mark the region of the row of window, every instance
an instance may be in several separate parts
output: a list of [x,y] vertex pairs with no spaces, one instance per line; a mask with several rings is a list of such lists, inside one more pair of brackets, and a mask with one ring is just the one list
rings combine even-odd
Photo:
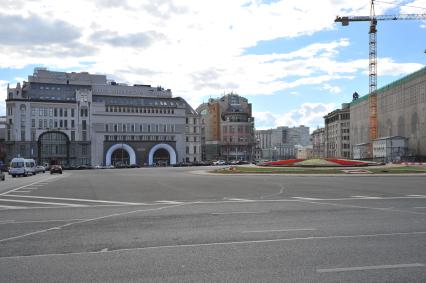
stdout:
[[155,114],[174,114],[174,109],[167,108],[143,107],[123,106],[111,106],[107,105],[105,109],[106,112],[123,113],[134,113]]
[[70,116],[71,117],[75,117],[75,109],[73,108],[56,108],[36,107],[32,107],[31,110],[31,116],[34,117],[38,116],[39,117],[68,117],[68,112]]
[[[31,119],[31,127],[34,128],[38,127],[38,129],[59,128],[68,128],[70,125],[70,128],[75,128],[75,120],[70,120],[70,124],[65,118],[65,120],[61,119],[60,120],[46,119],[39,119],[37,124],[37,119]],[[87,126],[86,122],[85,120],[81,121],[83,122],[82,126],[84,125],[83,131],[84,130],[85,130]]]
[[250,138],[251,137],[245,136],[225,136],[224,138],[223,136],[223,141],[226,142],[230,142],[230,143],[234,142],[238,143],[239,142],[249,142]]
[[175,136],[171,135],[163,135],[165,136],[159,135],[105,135],[105,141],[176,141]]
[[190,147],[188,146],[186,146],[186,154],[198,154],[196,153],[200,150],[197,150],[198,147],[197,146],[193,146],[192,148],[192,152],[190,151]]
[[143,132],[170,133],[174,133],[176,129],[175,125],[171,124],[149,124],[127,123],[107,123],[109,124],[105,124],[105,132]]
[[241,125],[237,126],[224,126],[222,127],[223,133],[236,133],[234,132],[243,133],[250,133],[250,126],[246,126]]

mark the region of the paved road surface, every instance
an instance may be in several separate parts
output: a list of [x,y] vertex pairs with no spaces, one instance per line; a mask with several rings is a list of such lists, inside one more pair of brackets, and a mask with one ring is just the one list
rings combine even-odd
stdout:
[[0,282],[260,282],[426,282],[426,176],[389,176],[385,177],[371,176],[301,177],[256,175],[218,176],[203,173],[206,168],[144,168],[140,169],[71,171],[59,175],[41,174],[33,177],[8,179],[0,184]]

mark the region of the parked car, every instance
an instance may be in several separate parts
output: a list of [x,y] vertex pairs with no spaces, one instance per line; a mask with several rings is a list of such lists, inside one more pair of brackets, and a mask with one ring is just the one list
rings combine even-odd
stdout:
[[62,169],[61,165],[52,165],[50,169],[50,174],[52,174],[57,173],[62,174]]
[[36,174],[35,169],[35,161],[32,159],[27,159],[21,158],[17,157],[19,158],[13,158],[10,164],[9,173],[12,177],[21,176],[25,176],[25,177],[31,174],[32,175]]
[[36,165],[35,172],[36,173],[45,173],[46,170],[44,166],[38,165],[37,167]]
[[213,161],[213,165],[226,165],[227,163],[227,162],[223,160],[219,160],[214,162]]
[[8,168],[7,164],[1,164],[0,167],[0,171],[4,172],[8,172],[9,170],[9,166]]
[[5,181],[5,175],[3,171],[0,171],[0,179],[1,181]]

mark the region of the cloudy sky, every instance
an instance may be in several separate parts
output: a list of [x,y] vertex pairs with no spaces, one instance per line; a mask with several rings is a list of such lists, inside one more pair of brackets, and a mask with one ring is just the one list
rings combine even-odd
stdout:
[[[119,82],[158,85],[172,89],[174,96],[184,97],[194,108],[211,97],[215,98],[232,91],[248,98],[252,103],[258,129],[304,124],[314,128],[323,124],[323,115],[351,100],[354,90],[363,95],[368,92],[368,22],[359,22],[343,27],[333,21],[337,15],[369,15],[369,0],[284,0],[280,1],[240,0],[28,0],[0,0],[0,115],[5,115],[6,85],[27,79],[35,67],[42,66],[51,70],[102,73]],[[379,21],[378,26],[378,87],[383,86],[426,65],[426,21]],[[414,14],[426,14],[426,0],[388,0],[376,2],[376,15]]]

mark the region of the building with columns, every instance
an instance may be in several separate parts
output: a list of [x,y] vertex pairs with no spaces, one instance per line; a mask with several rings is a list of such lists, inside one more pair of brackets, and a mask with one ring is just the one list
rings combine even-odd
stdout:
[[6,135],[7,161],[17,156],[36,159],[37,163],[60,164],[67,166],[88,165],[111,165],[127,164],[152,165],[156,164],[169,165],[181,162],[201,161],[200,117],[183,98],[172,96],[171,90],[147,85],[126,85],[107,80],[106,75],[96,75],[85,72],[77,73],[55,72],[42,68],[37,68],[32,76],[28,76],[28,82],[18,83],[15,88],[7,87],[6,112]]

